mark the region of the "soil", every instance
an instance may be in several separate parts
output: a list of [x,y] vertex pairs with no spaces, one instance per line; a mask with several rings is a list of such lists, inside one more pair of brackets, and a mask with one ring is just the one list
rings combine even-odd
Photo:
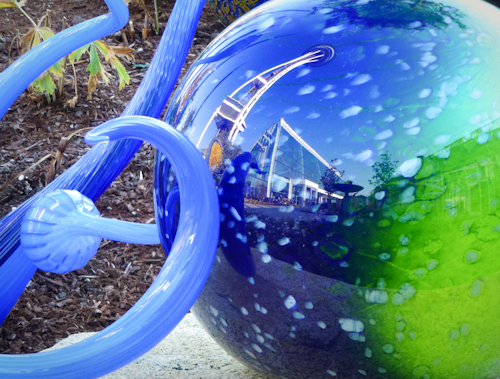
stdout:
[[[63,96],[48,104],[46,98],[26,90],[0,122],[0,219],[44,187],[62,139],[70,137],[68,145],[58,153],[62,156],[56,176],[72,165],[90,149],[82,140],[87,130],[119,115],[131,99],[146,71],[145,67],[152,59],[175,1],[158,0],[160,35],[156,34],[149,24],[149,37],[143,38],[145,11],[133,1],[130,5],[130,15],[135,31],[135,37],[126,29],[126,42],[120,32],[104,39],[110,45],[131,47],[134,51],[134,62],[122,61],[130,77],[130,85],[119,91],[117,78],[110,67],[106,66],[112,77],[110,86],[99,85],[91,100],[87,100],[86,56],[76,65],[78,98],[74,109],[64,104],[75,96],[71,65],[66,71]],[[159,245],[133,245],[104,240],[94,258],[82,269],[62,275],[37,271],[8,317],[0,327],[0,354],[13,354],[37,352],[47,348],[71,334],[79,332],[99,331],[112,323],[127,311],[150,286],[164,263],[165,253]],[[136,222],[154,222],[154,210],[152,194],[152,174],[154,150],[150,145],[144,145],[129,165],[96,204],[103,216]],[[61,31],[63,17],[70,26],[109,12],[103,0],[29,0],[24,8],[33,20],[39,20],[49,9],[52,30]],[[17,33],[25,34],[31,26],[30,22],[17,8],[0,9],[0,72],[8,66],[9,54],[14,61],[19,55],[16,41],[12,42]],[[224,28],[213,11],[207,4],[181,76],[204,48]],[[153,1],[145,0],[149,14],[154,15]]]

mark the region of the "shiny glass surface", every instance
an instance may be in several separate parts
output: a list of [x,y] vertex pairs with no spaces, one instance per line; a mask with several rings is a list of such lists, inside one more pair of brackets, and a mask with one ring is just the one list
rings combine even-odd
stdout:
[[[495,378],[500,375],[499,291],[500,287],[500,98],[498,87],[500,80],[500,10],[480,1],[391,1],[276,0],[268,2],[234,22],[201,54],[177,91],[165,120],[187,135],[204,155],[218,184],[221,215],[219,248],[212,273],[193,310],[210,334],[239,361],[271,376],[293,378]],[[176,183],[166,160],[157,165],[157,193],[165,195]]]

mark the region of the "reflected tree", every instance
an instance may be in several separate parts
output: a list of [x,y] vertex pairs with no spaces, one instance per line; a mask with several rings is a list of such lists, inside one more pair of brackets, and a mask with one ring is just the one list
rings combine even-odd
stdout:
[[374,163],[372,167],[373,171],[373,175],[372,180],[368,180],[371,185],[378,187],[388,182],[392,179],[397,167],[398,161],[391,161],[391,156],[387,151],[380,155],[380,160]]
[[331,160],[331,165],[325,171],[320,180],[323,185],[324,190],[328,193],[328,202],[331,203],[331,198],[333,194],[336,190],[335,185],[342,182],[342,177],[345,171],[339,171],[336,166],[339,164],[338,158]]
[[328,0],[319,7],[314,7],[313,12],[316,12],[326,8],[332,8],[328,14],[332,17],[327,23],[326,27],[348,23],[360,25],[370,28],[385,28],[390,27],[400,29],[422,29],[428,27],[443,29],[447,28],[450,22],[457,24],[462,29],[466,29],[465,25],[462,21],[466,16],[456,8],[438,2],[427,0],[410,1],[390,0],[374,0],[367,2],[358,2],[354,1],[349,3],[341,2],[341,6],[337,0]]

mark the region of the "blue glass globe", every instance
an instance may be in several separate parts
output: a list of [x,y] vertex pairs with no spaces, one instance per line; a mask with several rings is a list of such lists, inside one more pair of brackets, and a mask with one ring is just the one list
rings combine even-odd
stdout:
[[[205,227],[220,229],[220,243],[210,278],[192,311],[220,345],[241,362],[265,374],[281,378],[471,378],[495,378],[500,376],[500,185],[500,11],[480,1],[322,0],[278,0],[268,2],[236,21],[211,44],[195,63],[176,93],[165,119],[192,140],[209,164],[218,187],[222,223]],[[157,158],[156,201],[166,245],[175,233],[175,226],[161,217],[169,191],[176,189],[176,180],[168,161]]]

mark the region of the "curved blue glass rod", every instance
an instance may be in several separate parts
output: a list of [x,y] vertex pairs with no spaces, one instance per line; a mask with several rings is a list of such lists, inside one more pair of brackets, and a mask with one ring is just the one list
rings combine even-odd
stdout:
[[[143,142],[136,140],[119,140],[96,146],[63,174],[48,186],[23,204],[0,221],[0,324],[5,319],[36,270],[36,268],[18,248],[20,242],[19,237],[21,222],[26,212],[42,195],[60,188],[77,190],[95,202],[130,161]],[[156,118],[160,116],[175,85],[192,42],[198,21],[206,0],[177,0],[159,46],[144,79],[123,115],[143,115]]]
[[0,75],[0,93],[2,97],[0,104],[0,120],[8,109],[21,94],[40,74],[59,60],[85,44],[104,37],[115,32],[124,26],[129,18],[128,8],[123,0],[104,0],[111,13],[86,21],[71,27],[55,35],[51,38],[38,45],[19,58]]
[[88,143],[96,143],[124,138],[135,138],[150,142],[165,154],[174,168],[179,182],[181,206],[179,227],[170,253],[156,280],[142,298],[122,317],[103,331],[77,344],[59,350],[26,355],[0,355],[0,378],[39,379],[95,378],[113,371],[139,357],[160,342],[182,319],[194,303],[206,282],[214,260],[218,238],[219,210],[215,184],[206,162],[193,144],[173,128],[161,121],[147,117],[131,116],[108,121],[85,136]]

